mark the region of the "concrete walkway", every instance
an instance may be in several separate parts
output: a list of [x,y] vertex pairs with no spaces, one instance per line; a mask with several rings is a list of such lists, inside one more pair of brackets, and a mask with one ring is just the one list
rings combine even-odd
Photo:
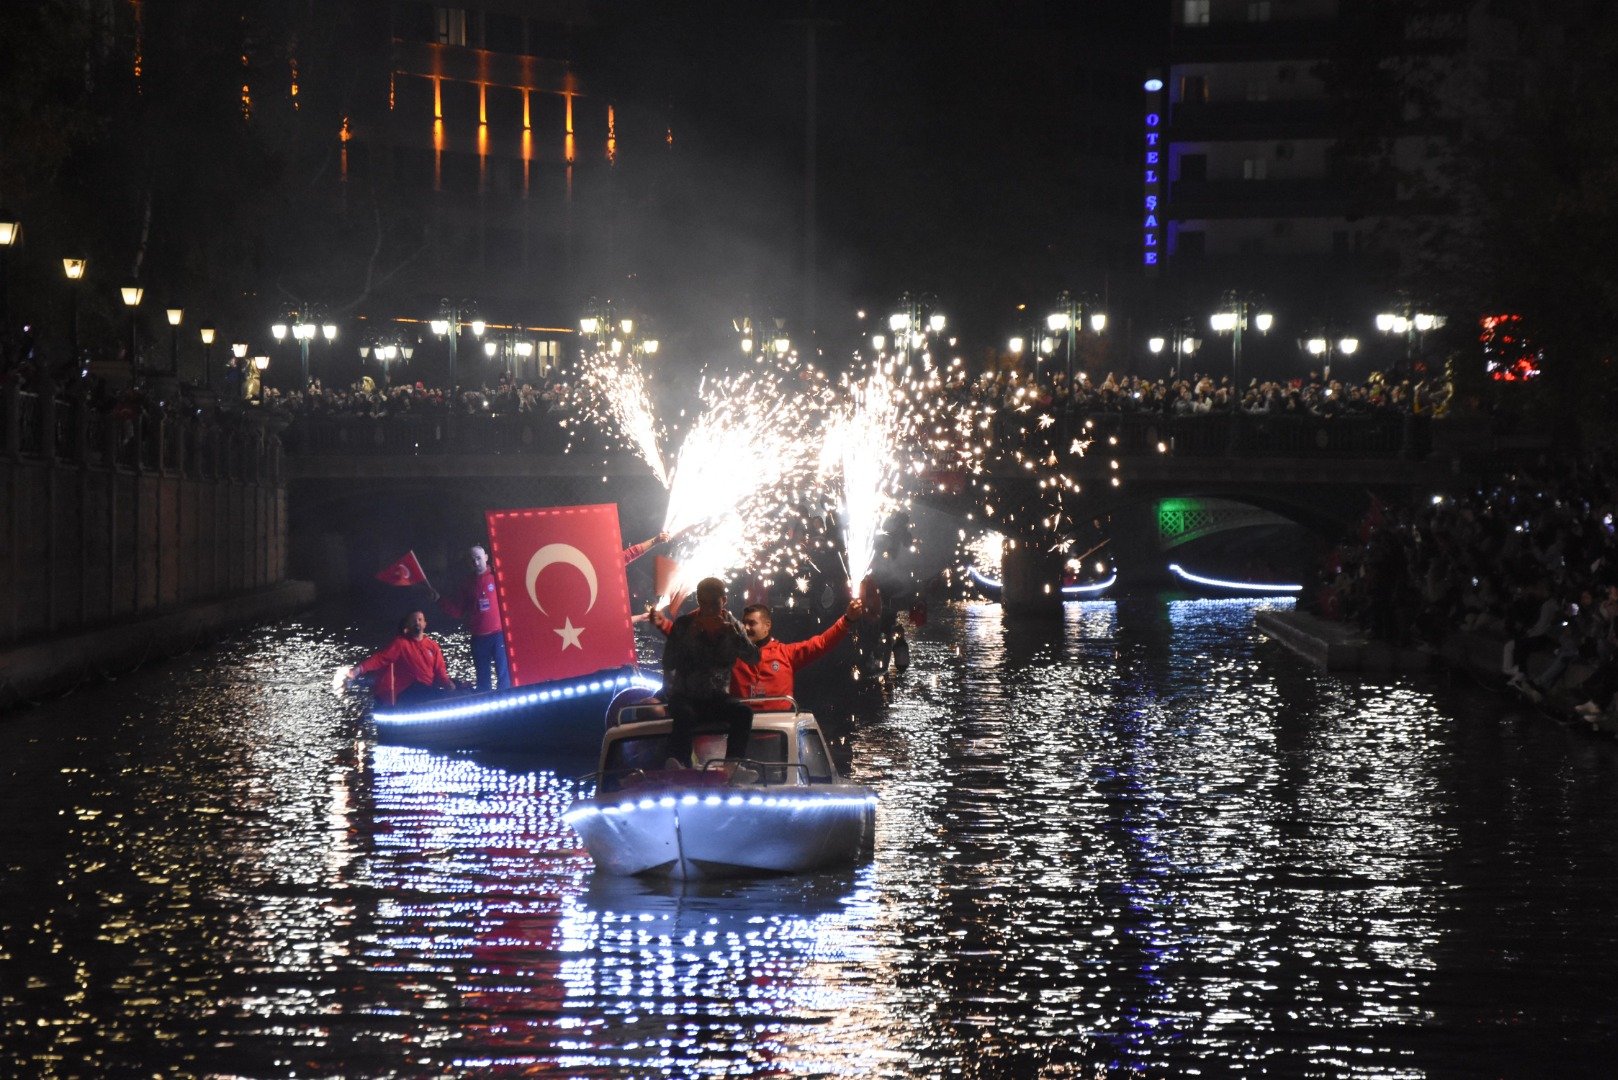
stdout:
[[[1454,632],[1438,647],[1401,647],[1369,639],[1358,627],[1295,611],[1259,611],[1255,620],[1261,632],[1323,670],[1334,672],[1365,672],[1420,671],[1439,665],[1467,671],[1484,683],[1520,697],[1542,715],[1605,735],[1618,736],[1618,711],[1611,709],[1592,717],[1579,714],[1574,707],[1587,697],[1580,685],[1590,673],[1590,666],[1576,663],[1548,693],[1526,692],[1508,683],[1504,669],[1506,641],[1498,636],[1473,632]],[[1552,660],[1548,651],[1541,648],[1530,656],[1525,666],[1530,675],[1539,676]]]
[[123,671],[152,660],[183,652],[200,642],[246,625],[273,620],[311,605],[317,596],[313,584],[303,581],[285,581],[267,588],[194,604],[142,618],[69,635],[49,638],[0,652],[0,712],[66,690],[109,672]]

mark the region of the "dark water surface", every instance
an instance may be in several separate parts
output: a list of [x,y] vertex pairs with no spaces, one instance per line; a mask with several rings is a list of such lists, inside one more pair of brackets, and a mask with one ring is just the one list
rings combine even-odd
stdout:
[[1104,1073],[1435,1076],[1598,1072],[1618,1061],[1618,748],[1512,712],[1489,693],[1444,677],[1355,680],[1317,674],[1256,636],[1251,603],[1137,601],[1069,605],[1064,627],[1008,626],[991,604],[945,608],[914,639],[915,664],[887,696],[851,690],[840,664],[803,690],[861,779],[880,791],[876,858],[869,866],[817,876],[685,889],[600,879],[560,817],[588,763],[474,759],[373,744],[356,701],[332,696],[329,675],[367,639],[332,612],[267,629],[0,720],[0,1075],[697,1075],[1092,1076]]

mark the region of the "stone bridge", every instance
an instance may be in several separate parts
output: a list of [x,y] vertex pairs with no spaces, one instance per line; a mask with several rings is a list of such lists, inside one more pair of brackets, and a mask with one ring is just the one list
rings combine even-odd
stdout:
[[[1344,535],[1362,518],[1373,497],[1392,501],[1403,491],[1440,491],[1467,478],[1486,449],[1487,436],[1464,424],[1400,415],[1337,418],[1229,416],[1171,417],[1112,414],[1069,420],[1090,442],[1083,455],[1069,455],[1073,435],[1053,428],[1046,443],[1027,446],[1032,457],[1056,453],[1064,471],[1081,484],[1085,517],[1106,520],[1119,573],[1130,577],[1133,563],[1159,573],[1163,551],[1224,531],[1290,521],[1328,540]],[[295,564],[330,588],[337,575],[360,576],[413,544],[431,565],[482,532],[485,509],[580,502],[617,502],[626,539],[640,539],[658,529],[664,497],[645,464],[633,455],[567,452],[565,434],[551,417],[522,415],[458,418],[451,429],[441,417],[332,417],[299,419],[284,434]],[[959,474],[941,474],[921,496],[927,512],[962,520],[977,502]],[[1008,467],[988,475],[999,503],[1033,505],[1039,493],[1037,473]]]

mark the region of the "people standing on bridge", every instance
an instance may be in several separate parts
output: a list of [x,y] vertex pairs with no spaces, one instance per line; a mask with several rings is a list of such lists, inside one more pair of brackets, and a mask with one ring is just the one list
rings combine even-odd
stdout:
[[470,635],[477,689],[485,692],[493,687],[504,690],[510,687],[508,659],[494,576],[490,569],[486,550],[480,545],[473,545],[468,552],[472,573],[461,580],[452,594],[443,597],[429,586],[429,591],[441,610],[453,618],[464,620]]
[[450,678],[440,646],[424,634],[427,624],[424,612],[418,610],[407,613],[400,621],[398,636],[389,644],[346,672],[345,685],[371,673],[381,673],[375,684],[376,696],[390,704],[418,703],[457,689],[457,684]]
[[794,696],[796,671],[819,659],[836,647],[847,635],[852,625],[864,616],[865,610],[860,598],[853,598],[844,613],[825,631],[806,640],[793,643],[782,642],[772,637],[773,619],[771,609],[765,604],[753,604],[744,609],[741,624],[748,638],[760,650],[757,662],[738,659],[731,670],[730,695],[749,702],[752,708],[763,711],[777,711],[789,708],[789,700]]
[[699,722],[717,720],[727,726],[726,758],[733,761],[746,757],[750,738],[753,712],[745,703],[730,694],[731,673],[738,659],[757,664],[761,656],[758,646],[751,641],[738,620],[726,608],[726,585],[718,578],[705,578],[696,585],[697,609],[674,620],[663,653],[663,678],[672,725],[668,749],[671,767],[685,767],[691,763],[693,733]]

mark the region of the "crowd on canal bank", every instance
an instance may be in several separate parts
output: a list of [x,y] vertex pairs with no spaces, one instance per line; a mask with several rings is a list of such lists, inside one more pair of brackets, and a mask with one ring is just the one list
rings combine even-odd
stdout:
[[1363,524],[1359,541],[1338,547],[1309,603],[1318,615],[1356,621],[1374,637],[1398,645],[1437,647],[1457,633],[1476,635],[1501,642],[1501,675],[1527,697],[1569,707],[1590,722],[1618,717],[1618,458],[1609,451],[1588,451],[1581,454],[1544,455],[1518,466],[1512,473],[1461,492],[1433,496],[1428,503],[1400,508],[1374,505]]

